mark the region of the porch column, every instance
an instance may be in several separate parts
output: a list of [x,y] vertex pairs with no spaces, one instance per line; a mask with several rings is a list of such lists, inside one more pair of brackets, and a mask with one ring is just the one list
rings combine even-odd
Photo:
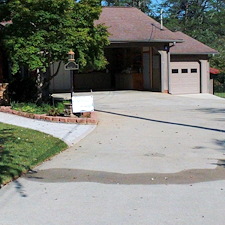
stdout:
[[200,76],[201,93],[209,93],[209,75],[210,77],[209,70],[209,64],[208,60],[199,60],[200,62],[200,69],[201,73],[200,74],[201,78]]
[[169,93],[169,79],[168,75],[169,77],[168,64],[168,55],[167,51],[163,50],[159,50],[161,51],[157,51],[160,53],[161,57],[161,92],[165,93]]

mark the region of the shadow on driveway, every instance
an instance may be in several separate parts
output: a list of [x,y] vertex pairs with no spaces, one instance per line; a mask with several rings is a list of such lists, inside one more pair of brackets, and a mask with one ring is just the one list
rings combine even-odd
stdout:
[[187,127],[201,129],[210,131],[219,132],[225,133],[225,130],[213,128],[200,126],[187,124],[171,122],[167,121],[151,119],[137,116],[123,114],[119,113],[112,112],[100,110],[95,109],[97,110],[94,111],[105,113],[111,114],[119,116],[127,117],[135,119],[145,120],[145,121],[161,123],[171,125]]

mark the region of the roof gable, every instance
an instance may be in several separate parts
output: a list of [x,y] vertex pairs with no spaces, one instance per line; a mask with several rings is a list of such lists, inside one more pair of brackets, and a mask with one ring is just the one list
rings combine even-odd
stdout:
[[148,16],[138,9],[131,7],[103,7],[99,20],[95,21],[95,24],[103,24],[108,27],[108,30],[110,34],[109,39],[112,42],[124,42],[128,41],[132,42],[171,42],[178,41],[175,34],[171,31],[166,28],[160,30],[160,24],[153,19]]

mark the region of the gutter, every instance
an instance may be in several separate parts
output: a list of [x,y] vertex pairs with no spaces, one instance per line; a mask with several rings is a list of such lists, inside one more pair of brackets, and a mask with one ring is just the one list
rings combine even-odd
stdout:
[[219,54],[219,52],[204,52],[200,53],[198,52],[199,53],[194,52],[190,53],[184,53],[186,52],[182,53],[173,53],[175,52],[171,53],[173,52],[169,53],[172,55],[210,55]]
[[149,39],[139,40],[123,40],[113,39],[109,39],[110,43],[112,44],[117,43],[115,44],[122,43],[172,43],[177,42],[175,43],[180,43],[184,42],[184,41],[180,39],[176,40],[164,39],[166,40],[162,39],[154,40]]

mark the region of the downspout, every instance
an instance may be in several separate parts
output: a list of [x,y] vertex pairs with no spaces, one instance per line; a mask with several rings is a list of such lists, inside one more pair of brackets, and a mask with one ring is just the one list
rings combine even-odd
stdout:
[[170,86],[171,88],[170,80],[171,82],[170,75],[170,47],[167,53],[167,66],[168,72],[167,70],[168,76],[168,93],[170,93]]
[[168,93],[170,93],[171,83],[170,75],[171,71],[170,68],[172,67],[170,65],[171,61],[171,57],[169,56],[171,56],[170,52],[170,48],[171,48],[176,45],[176,41],[175,43],[174,41],[172,45],[169,45],[169,46],[167,54],[167,61],[168,75]]
[[200,71],[199,70],[200,74],[200,93],[202,93],[202,64],[200,59],[198,62],[199,63],[199,67]]

